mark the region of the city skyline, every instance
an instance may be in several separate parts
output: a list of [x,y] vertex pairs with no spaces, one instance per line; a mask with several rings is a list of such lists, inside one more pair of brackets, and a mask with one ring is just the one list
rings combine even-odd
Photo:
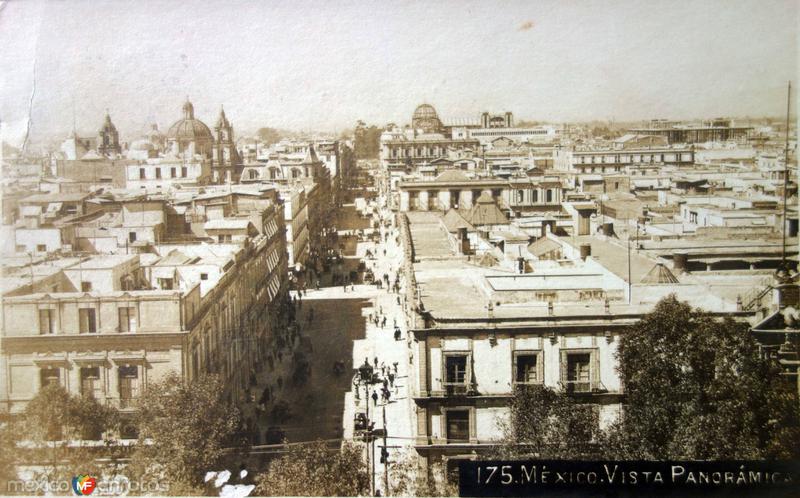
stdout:
[[213,122],[222,104],[237,130],[244,134],[263,126],[294,130],[337,131],[352,127],[359,118],[370,124],[405,123],[412,110],[421,102],[432,103],[443,117],[468,117],[485,110],[514,112],[519,119],[559,122],[602,120],[633,121],[651,118],[688,119],[718,116],[780,116],[784,110],[786,82],[796,75],[796,3],[786,2],[729,4],[725,2],[650,4],[636,2],[503,4],[503,9],[476,3],[426,5],[406,1],[372,9],[361,1],[332,6],[314,3],[269,5],[231,4],[225,10],[199,3],[191,5],[142,2],[134,4],[10,2],[0,12],[0,32],[7,50],[0,56],[3,82],[2,115],[4,140],[17,146],[29,127],[31,141],[56,137],[71,129],[96,130],[108,108],[123,137],[134,138],[154,121],[163,129],[180,117],[180,106],[188,95],[202,120]]

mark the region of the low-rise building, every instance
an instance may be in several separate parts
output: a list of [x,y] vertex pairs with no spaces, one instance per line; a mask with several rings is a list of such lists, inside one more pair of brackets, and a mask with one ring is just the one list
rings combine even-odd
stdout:
[[532,244],[512,232],[498,238],[489,232],[482,247],[479,252],[462,251],[458,236],[445,227],[452,221],[435,212],[411,212],[401,215],[401,231],[407,249],[405,267],[408,290],[405,301],[410,324],[411,369],[409,380],[415,415],[415,448],[424,463],[446,461],[451,464],[490,451],[501,439],[515,385],[539,384],[568,394],[592,409],[600,428],[616,421],[620,411],[625,391],[617,371],[616,353],[623,333],[669,293],[715,313],[748,319],[756,313],[742,310],[741,303],[727,290],[694,280],[691,275],[671,272],[660,260],[625,251],[625,242],[600,234],[560,237],[548,230]]
[[284,323],[287,294],[287,257],[282,210],[273,205],[260,211],[260,232],[248,218],[245,233],[225,238],[221,244],[189,243],[155,244],[147,254],[113,255],[34,261],[32,255],[28,268],[17,262],[10,279],[4,278],[0,340],[0,406],[6,411],[18,414],[43,386],[54,381],[72,392],[95,396],[99,400],[128,411],[147,384],[174,370],[189,380],[209,372],[221,375],[232,400],[242,398],[250,373],[261,368],[275,351],[277,338],[285,333]]

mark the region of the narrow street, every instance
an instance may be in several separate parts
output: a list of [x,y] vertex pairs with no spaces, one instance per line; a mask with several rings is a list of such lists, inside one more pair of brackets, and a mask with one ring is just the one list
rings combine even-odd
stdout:
[[[354,428],[356,414],[367,414],[375,429],[387,429],[387,439],[379,438],[369,448],[370,468],[374,463],[375,489],[385,489],[385,468],[380,461],[382,445],[386,444],[390,462],[397,462],[412,442],[412,409],[408,394],[408,347],[405,321],[401,305],[405,281],[397,274],[403,258],[390,210],[383,211],[379,229],[373,229],[373,219],[362,216],[353,205],[345,205],[339,213],[339,245],[344,258],[332,269],[342,275],[357,270],[361,264],[374,275],[375,282],[365,284],[360,277],[355,285],[331,285],[331,271],[320,276],[321,288],[308,286],[302,294],[292,290],[298,336],[291,348],[292,352],[283,355],[273,369],[259,374],[253,391],[257,397],[266,390],[270,393],[266,411],[248,410],[245,415],[253,418],[259,434],[258,444],[274,444],[284,439],[290,442],[325,440],[336,446],[343,440],[364,441]],[[359,368],[367,360],[381,380],[367,387],[362,383],[355,387]],[[384,393],[384,379],[388,390],[388,400]],[[354,234],[360,230],[363,238]],[[395,329],[401,332],[395,339]]]

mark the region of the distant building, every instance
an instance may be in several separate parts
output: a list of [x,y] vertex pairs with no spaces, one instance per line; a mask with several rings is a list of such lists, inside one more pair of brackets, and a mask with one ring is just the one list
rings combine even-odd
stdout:
[[456,170],[447,170],[431,180],[401,181],[398,185],[400,211],[446,211],[451,208],[460,209],[471,209],[482,195],[486,194],[491,199],[502,204],[504,209],[511,212],[521,213],[525,211],[552,208],[559,209],[563,198],[563,187],[558,177],[518,178],[509,179],[495,178],[471,179],[464,172]]
[[665,137],[669,144],[716,142],[722,142],[730,140],[743,140],[749,136],[754,128],[747,126],[733,126],[731,119],[717,118],[713,120],[696,124],[681,124],[676,122],[661,120],[652,120],[647,127],[628,129],[630,133],[642,135],[655,135]]

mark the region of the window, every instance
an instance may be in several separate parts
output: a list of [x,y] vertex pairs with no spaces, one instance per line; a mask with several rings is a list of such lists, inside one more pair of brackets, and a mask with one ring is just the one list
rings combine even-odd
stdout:
[[51,309],[39,309],[39,326],[40,334],[46,335],[54,333],[53,324],[53,313]]
[[80,367],[81,393],[84,396],[89,396],[100,399],[102,393],[102,385],[100,377],[100,368],[96,366],[92,367]]
[[129,232],[129,242],[134,242],[137,240],[137,236],[136,232]]
[[566,382],[568,392],[588,392],[591,388],[590,360],[591,356],[590,353],[566,353]]
[[552,203],[553,201],[553,190],[551,189],[547,189],[546,194],[546,202],[548,203]]
[[170,168],[170,176],[171,178],[175,178],[176,176],[176,171],[177,171],[175,167],[171,167],[173,168]]
[[181,177],[185,178],[186,177],[188,176],[188,171],[187,167],[181,167]]
[[127,366],[120,366],[118,370],[120,404],[120,408],[128,408],[132,406],[133,402],[139,395],[140,388],[139,381],[138,367],[134,365],[130,366],[126,365]]
[[37,252],[46,252],[47,250],[46,245],[44,244],[37,244]]
[[88,281],[82,281],[81,284],[81,291],[84,292],[90,292],[92,289],[92,283]]
[[49,385],[60,385],[60,369],[53,367],[51,368],[44,368],[40,370],[40,386],[43,388]]
[[139,179],[142,180],[146,179],[146,177],[145,168],[140,168],[139,171]]
[[163,290],[172,290],[173,288],[173,279],[171,278],[159,278],[157,279],[160,289]]
[[462,353],[457,354],[445,354],[444,360],[445,374],[444,384],[448,394],[465,394],[468,386],[470,377],[469,366],[469,358],[468,354]]
[[447,443],[458,443],[469,442],[469,436],[470,432],[469,427],[470,418],[469,410],[465,409],[463,410],[448,410],[445,412],[446,424],[446,435]]
[[232,239],[230,234],[221,234],[219,235],[218,236],[218,242],[221,243],[230,243]]
[[135,332],[135,309],[132,307],[118,307],[119,325],[119,332]]
[[533,203],[538,203],[539,201],[539,199],[538,190],[533,190]]
[[207,280],[208,280],[208,274],[206,273],[201,273],[200,275],[200,279],[204,281]]
[[514,352],[514,378],[516,383],[527,384],[532,384],[541,383],[542,379],[539,370],[538,352]]
[[524,201],[524,191],[522,190],[517,190],[517,203],[523,203]]
[[156,175],[156,179],[162,179],[161,168],[156,168],[155,171]]
[[91,308],[80,308],[79,311],[79,321],[80,333],[96,333],[95,309]]

